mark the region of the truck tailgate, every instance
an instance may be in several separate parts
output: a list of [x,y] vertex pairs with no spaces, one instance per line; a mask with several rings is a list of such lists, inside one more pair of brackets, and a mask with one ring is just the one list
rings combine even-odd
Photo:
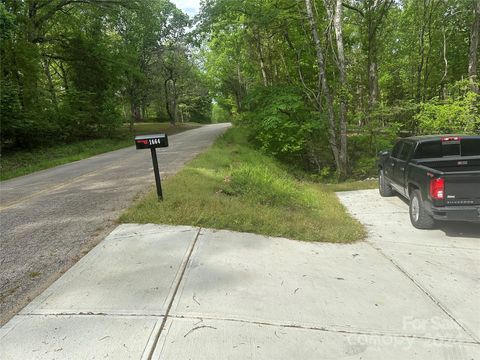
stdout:
[[445,174],[445,182],[446,206],[480,205],[480,171],[470,171],[472,172],[448,173]]

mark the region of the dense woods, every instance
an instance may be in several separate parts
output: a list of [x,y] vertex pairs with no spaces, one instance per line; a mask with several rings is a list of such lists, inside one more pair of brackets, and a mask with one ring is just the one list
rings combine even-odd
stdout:
[[204,75],[197,66],[198,61],[187,31],[191,25],[189,17],[168,1],[155,0],[4,0],[0,4],[1,50],[1,140],[3,146],[14,145],[21,147],[40,145],[53,139],[66,142],[86,138],[111,136],[116,129],[126,122],[154,119],[172,122],[194,120],[198,122],[209,122],[211,102]]
[[480,131],[478,68],[480,13],[480,0],[204,0],[200,14],[193,20],[167,0],[4,0],[0,3],[1,57],[1,146],[30,147],[40,145],[54,138],[69,142],[80,139],[109,136],[125,124],[148,120],[169,121],[235,121],[251,128],[254,142],[268,153],[321,177],[364,177],[372,174],[376,154],[398,137],[412,134]]
[[255,139],[265,150],[322,176],[366,176],[374,170],[375,154],[399,136],[422,133],[480,132],[477,67],[480,12],[478,0],[265,0],[208,0],[204,3],[201,22],[210,50],[207,61],[208,74],[215,83],[215,97],[222,108],[255,129]]

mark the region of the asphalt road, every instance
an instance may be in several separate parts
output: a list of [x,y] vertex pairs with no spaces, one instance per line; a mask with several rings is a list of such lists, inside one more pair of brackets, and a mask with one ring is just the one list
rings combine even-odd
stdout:
[[[0,324],[4,324],[13,315],[48,286],[100,241],[113,227],[120,213],[142,192],[154,184],[150,152],[147,150],[137,151],[133,146],[39,172],[0,183]],[[226,130],[229,124],[214,124],[185,132],[169,137],[170,147],[158,151],[160,169],[163,175],[175,173],[188,161],[212,144],[215,138]]]

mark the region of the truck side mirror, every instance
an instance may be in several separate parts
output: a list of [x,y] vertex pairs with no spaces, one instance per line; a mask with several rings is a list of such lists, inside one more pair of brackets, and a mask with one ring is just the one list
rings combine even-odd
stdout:
[[391,153],[388,151],[384,150],[379,152],[379,156],[383,156],[381,157],[389,155]]

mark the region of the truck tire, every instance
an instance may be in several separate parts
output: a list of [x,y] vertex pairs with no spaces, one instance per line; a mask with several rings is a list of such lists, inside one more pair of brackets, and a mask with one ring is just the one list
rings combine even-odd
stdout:
[[417,189],[412,192],[410,198],[410,205],[409,207],[410,219],[413,226],[418,229],[430,229],[434,228],[435,221],[431,215],[427,211],[425,208],[424,203],[422,199],[420,191]]
[[394,195],[394,192],[390,184],[388,184],[384,176],[384,174],[383,169],[380,169],[379,172],[378,176],[379,188],[379,192],[382,197],[390,197]]

